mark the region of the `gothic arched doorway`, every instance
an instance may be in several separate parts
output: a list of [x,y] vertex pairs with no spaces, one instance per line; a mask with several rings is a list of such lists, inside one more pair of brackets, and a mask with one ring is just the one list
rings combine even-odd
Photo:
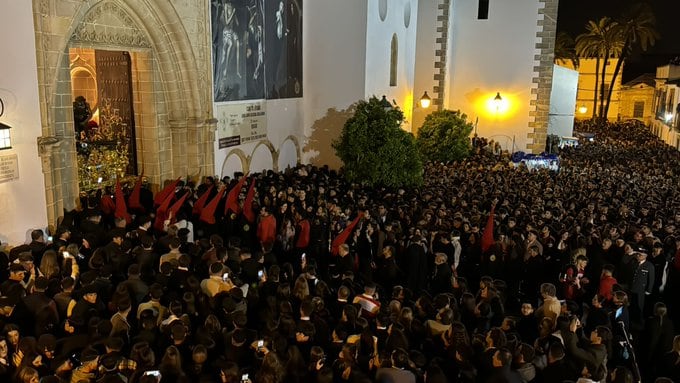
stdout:
[[209,27],[206,19],[198,17],[192,18],[191,29],[186,25],[181,13],[194,12],[198,15],[207,10],[207,5],[201,2],[203,9],[178,9],[170,2],[152,2],[133,0],[87,0],[73,6],[73,13],[65,16],[65,8],[50,7],[49,2],[34,0],[34,10],[37,44],[36,43],[43,134],[38,140],[45,179],[49,222],[54,225],[64,209],[73,209],[80,193],[73,112],[71,49],[86,49],[108,51],[128,52],[131,57],[133,118],[136,126],[134,160],[139,172],[143,171],[152,184],[159,185],[163,180],[179,176],[212,174],[214,170],[213,150],[215,122],[211,117]]

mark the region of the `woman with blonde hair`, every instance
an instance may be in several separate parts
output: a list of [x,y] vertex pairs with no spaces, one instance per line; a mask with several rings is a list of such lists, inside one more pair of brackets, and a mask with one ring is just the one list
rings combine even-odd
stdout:
[[31,367],[24,367],[17,373],[17,383],[40,383],[40,378],[39,374],[37,370]]
[[57,255],[55,251],[51,250],[47,250],[44,254],[40,263],[39,268],[40,272],[48,279],[59,279],[60,275],[60,267],[57,259]]
[[310,295],[309,285],[304,275],[300,275],[296,280],[293,290],[293,295],[297,300],[302,301],[308,296]]
[[585,274],[585,269],[588,263],[588,259],[585,255],[585,249],[577,249],[574,255],[572,264],[570,264],[560,278],[563,286],[563,294],[566,300],[576,300],[581,298],[584,294],[586,285],[590,282]]

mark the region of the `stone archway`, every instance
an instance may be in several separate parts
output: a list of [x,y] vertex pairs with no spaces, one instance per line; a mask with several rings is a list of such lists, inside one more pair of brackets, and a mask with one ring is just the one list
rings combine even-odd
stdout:
[[[225,158],[221,167],[220,178],[227,176],[232,177],[234,171],[241,171],[244,173],[249,173],[249,158],[242,150],[237,148],[230,151]],[[227,166],[232,158],[237,158],[240,162],[241,169],[231,168],[231,169]]]
[[278,166],[278,157],[279,153],[270,141],[265,139],[258,142],[252,150],[251,154],[248,158],[248,169],[250,170],[252,165],[253,159],[257,152],[260,146],[265,146],[269,151],[271,155],[271,159],[272,163],[271,169],[276,172],[279,171]]
[[192,174],[211,174],[214,168],[213,144],[216,121],[212,118],[210,44],[207,2],[199,0],[187,0],[182,6],[167,2],[154,2],[146,0],[106,0],[62,1],[59,7],[50,6],[50,1],[34,0],[34,21],[36,32],[36,49],[43,135],[38,138],[38,142],[45,180],[49,222],[54,224],[63,210],[75,207],[78,195],[77,170],[70,84],[69,47],[122,50],[138,54],[133,81],[137,87],[134,97],[135,115],[137,126],[138,166],[157,186],[165,179]]
[[302,153],[300,144],[298,138],[293,135],[290,135],[284,139],[280,146],[278,150],[278,169],[282,171],[282,165],[281,161],[287,159],[289,154],[286,151],[287,143],[290,142],[293,146],[295,152],[291,154],[295,156],[295,162],[293,165],[298,166],[301,162],[301,157]]

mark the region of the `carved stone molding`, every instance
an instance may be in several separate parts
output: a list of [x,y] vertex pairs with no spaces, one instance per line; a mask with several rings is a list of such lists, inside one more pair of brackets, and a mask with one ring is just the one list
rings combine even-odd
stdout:
[[71,41],[76,43],[97,44],[113,45],[129,47],[150,48],[151,45],[143,31],[140,29],[126,11],[116,4],[109,1],[105,1],[92,8],[74,31],[71,37]]
[[62,137],[50,136],[38,136],[37,139],[37,143],[39,150],[40,155],[49,155],[54,149],[54,148],[59,146],[62,140]]

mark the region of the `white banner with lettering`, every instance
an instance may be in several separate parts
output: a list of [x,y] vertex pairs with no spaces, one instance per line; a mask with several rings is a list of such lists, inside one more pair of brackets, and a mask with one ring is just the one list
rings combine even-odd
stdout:
[[246,102],[218,104],[215,105],[215,114],[218,120],[218,136],[219,149],[225,148],[260,140],[267,137],[266,100],[258,100]]

